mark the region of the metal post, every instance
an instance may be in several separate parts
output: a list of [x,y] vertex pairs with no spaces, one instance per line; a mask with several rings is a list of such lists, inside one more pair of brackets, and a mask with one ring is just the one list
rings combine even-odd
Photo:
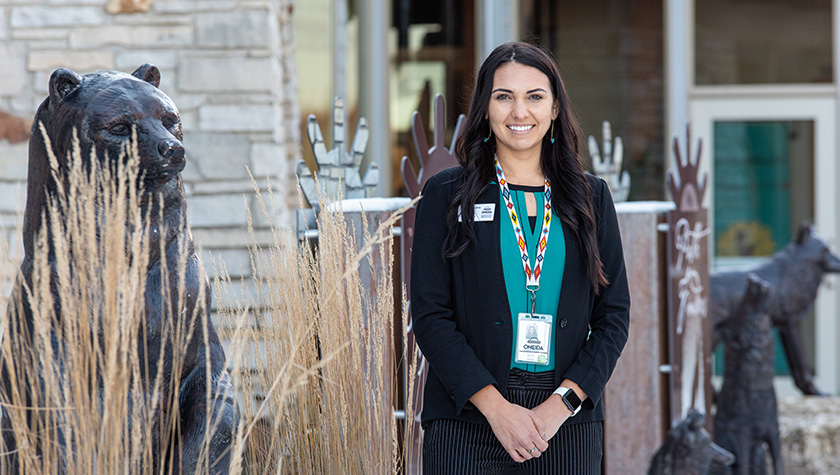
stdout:
[[490,52],[499,44],[515,40],[518,35],[518,2],[511,0],[482,0],[477,3],[480,13],[475,17],[479,23],[476,29],[478,33],[478,47],[476,51],[477,57],[476,65],[480,65]]
[[[665,43],[666,93],[666,124],[665,145],[664,150],[670,150],[673,138],[682,134],[689,119],[688,100],[689,88],[693,80],[693,64],[694,58],[692,34],[694,30],[693,19],[694,2],[682,0],[664,0],[666,19],[665,23],[666,39]],[[669,159],[666,164],[669,169],[676,170],[676,164]]]
[[346,90],[346,47],[347,41],[346,26],[348,19],[347,0],[334,0],[333,7],[333,53],[332,57],[333,63],[333,97],[339,97],[345,100],[347,99]]
[[379,170],[377,196],[391,196],[391,150],[389,108],[389,65],[390,57],[388,45],[388,33],[390,14],[390,2],[385,0],[360,0],[358,4],[360,25],[359,31],[360,83],[360,103],[361,116],[366,117],[370,126],[370,135],[367,151],[360,168],[360,174],[364,177],[370,162],[375,161]]

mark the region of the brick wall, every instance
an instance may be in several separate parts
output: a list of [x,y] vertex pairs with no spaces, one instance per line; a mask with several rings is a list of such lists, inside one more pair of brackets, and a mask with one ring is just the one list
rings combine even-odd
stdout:
[[[31,118],[48,92],[48,78],[56,68],[65,67],[83,74],[99,69],[114,69],[130,73],[143,63],[153,63],[161,70],[161,89],[172,98],[181,111],[188,162],[183,175],[188,195],[188,214],[197,245],[202,248],[208,273],[213,274],[209,253],[224,259],[233,277],[250,276],[247,246],[251,241],[245,228],[248,208],[252,210],[257,228],[267,225],[253,195],[247,166],[262,184],[271,176],[280,221],[291,224],[297,201],[293,186],[294,167],[300,156],[299,112],[297,107],[291,22],[292,0],[153,0],[149,11],[129,14],[108,14],[104,0],[0,0],[0,109],[17,117]],[[15,227],[24,202],[28,144],[0,140],[0,228]],[[17,240],[18,232],[0,232],[5,239]]]

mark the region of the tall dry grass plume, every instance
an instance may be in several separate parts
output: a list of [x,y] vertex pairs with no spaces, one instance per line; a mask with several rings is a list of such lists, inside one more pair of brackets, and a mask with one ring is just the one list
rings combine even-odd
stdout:
[[[396,473],[402,471],[401,425],[393,413],[396,387],[395,370],[403,351],[394,347],[395,297],[393,275],[393,227],[407,207],[377,225],[375,231],[367,228],[368,219],[362,218],[361,241],[342,213],[339,199],[320,199],[324,205],[319,215],[317,243],[299,243],[291,232],[275,224],[272,228],[273,241],[270,246],[251,245],[251,256],[256,292],[244,301],[237,301],[223,263],[216,263],[216,286],[223,320],[251,313],[253,325],[237,330],[248,334],[242,340],[249,343],[240,363],[245,394],[257,394],[258,398],[246,398],[241,410],[251,422],[245,432],[250,442],[246,459],[252,473]],[[266,217],[276,216],[255,184],[257,196]]]
[[[144,297],[148,261],[163,250],[150,248],[146,196],[139,187],[136,141],[117,161],[83,160],[77,143],[66,170],[52,157],[53,174],[65,173],[42,221],[49,226],[38,236],[29,280],[9,268],[8,251],[0,240],[0,281],[17,273],[12,297],[5,307],[1,354],[6,378],[2,387],[3,439],[0,473],[121,473],[140,474],[179,473],[171,462],[180,429],[177,383],[188,337],[200,326],[207,329],[207,313],[201,305],[186,319],[164,314],[172,323],[160,327],[171,343],[168,353],[162,350],[154,368],[142,354],[147,328]],[[223,261],[214,262],[216,295],[227,342],[227,364],[240,397],[240,425],[234,438],[231,473],[395,473],[403,471],[404,449],[414,444],[402,444],[402,427],[393,410],[397,392],[396,367],[403,359],[402,350],[394,347],[395,315],[406,307],[395,302],[392,230],[403,209],[372,230],[363,226],[360,242],[337,206],[326,204],[320,214],[318,244],[300,243],[284,226],[273,224],[271,246],[250,246],[256,293],[241,301]],[[162,302],[182,302],[186,291],[182,286],[163,291]],[[254,186],[266,217],[276,216]],[[172,364],[172,378],[164,380],[162,368]],[[207,393],[207,408],[219,396]],[[184,264],[173,270],[183,280]],[[204,472],[212,468],[205,459]],[[208,433],[215,427],[209,419]]]
[[[150,232],[167,231],[149,229],[152,195],[143,192],[135,133],[117,160],[99,160],[94,155],[82,158],[77,138],[68,159],[60,161],[50,153],[50,167],[58,189],[49,197],[31,261],[23,263],[30,268],[19,273],[3,319],[2,365],[3,452],[0,462],[1,473],[130,473],[145,474],[178,472],[178,467],[171,463],[180,431],[178,396],[185,347],[197,325],[208,325],[201,295],[193,315],[173,315],[171,310],[183,308],[185,288],[163,291],[160,324],[145,321],[145,288],[150,257],[163,254],[164,239],[157,250],[150,247]],[[145,338],[149,331],[160,331],[163,342],[158,355],[143,356],[151,351]],[[186,257],[176,269],[167,269],[164,261],[160,271],[165,277],[172,270],[183,284]],[[179,242],[182,256],[186,256],[186,242]],[[208,403],[221,395],[207,394]],[[171,378],[164,378],[164,368],[171,372]],[[52,150],[44,130],[48,151]]]

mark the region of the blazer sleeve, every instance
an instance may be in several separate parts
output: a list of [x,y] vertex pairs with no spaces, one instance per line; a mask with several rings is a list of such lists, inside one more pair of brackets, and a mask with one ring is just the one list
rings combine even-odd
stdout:
[[411,265],[411,300],[412,324],[416,340],[423,354],[429,362],[432,369],[431,377],[437,376],[456,406],[456,414],[460,414],[472,395],[489,384],[496,384],[496,380],[481,362],[457,325],[458,317],[455,313],[452,280],[452,261],[443,257],[444,240],[447,234],[446,214],[450,197],[443,185],[440,174],[428,180],[417,206]]
[[591,409],[600,401],[606,384],[624,347],[628,337],[630,298],[619,228],[614,204],[609,189],[602,179],[590,180],[593,190],[596,219],[598,245],[604,271],[609,283],[601,287],[599,295],[595,295],[593,309],[590,318],[590,333],[589,337],[564,377],[576,382],[588,396],[584,404],[584,408]]

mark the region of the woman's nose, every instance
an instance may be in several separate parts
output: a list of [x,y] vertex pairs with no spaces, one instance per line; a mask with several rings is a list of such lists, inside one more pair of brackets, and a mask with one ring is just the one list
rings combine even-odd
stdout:
[[524,100],[515,100],[514,103],[513,116],[516,118],[523,118],[527,117],[528,113],[526,105]]

